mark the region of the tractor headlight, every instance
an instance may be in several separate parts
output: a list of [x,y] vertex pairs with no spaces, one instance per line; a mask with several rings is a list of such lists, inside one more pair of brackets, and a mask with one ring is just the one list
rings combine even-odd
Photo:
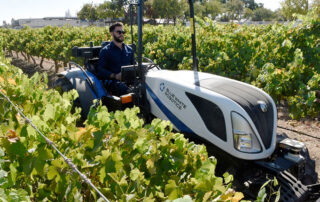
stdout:
[[232,118],[233,134],[234,138],[234,148],[242,152],[253,153],[257,153],[261,151],[261,147],[259,142],[256,136],[251,127],[246,119],[239,114],[235,112],[231,112]]

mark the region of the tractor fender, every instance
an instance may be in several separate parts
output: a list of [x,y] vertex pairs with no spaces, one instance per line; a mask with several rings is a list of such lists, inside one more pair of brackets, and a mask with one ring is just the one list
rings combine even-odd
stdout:
[[[64,76],[69,80],[73,87],[78,93],[79,95],[79,99],[82,110],[82,116],[83,114],[85,118],[89,112],[90,108],[93,104],[93,100],[97,99],[101,99],[102,97],[107,95],[107,93],[102,83],[95,75],[88,71],[87,70],[85,74],[81,69],[73,68],[66,71],[59,73],[60,76]],[[85,75],[87,74],[88,75],[93,85],[91,86],[87,76]]]

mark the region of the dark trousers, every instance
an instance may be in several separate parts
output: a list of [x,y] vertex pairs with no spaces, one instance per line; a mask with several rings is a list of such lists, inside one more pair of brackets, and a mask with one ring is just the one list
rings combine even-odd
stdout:
[[128,86],[124,83],[120,81],[116,80],[105,80],[104,84],[106,88],[109,93],[116,96],[120,96],[128,93]]

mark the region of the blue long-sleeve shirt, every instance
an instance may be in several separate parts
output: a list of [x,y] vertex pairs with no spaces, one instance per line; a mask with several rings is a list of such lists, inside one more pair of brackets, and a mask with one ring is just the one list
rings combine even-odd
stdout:
[[114,44],[113,40],[112,42],[111,42],[100,50],[97,72],[99,79],[106,80],[110,79],[110,76],[112,73],[117,74],[121,72],[121,66],[129,65],[134,64],[134,61],[133,52],[132,48],[128,46],[123,43],[122,46],[122,50]]

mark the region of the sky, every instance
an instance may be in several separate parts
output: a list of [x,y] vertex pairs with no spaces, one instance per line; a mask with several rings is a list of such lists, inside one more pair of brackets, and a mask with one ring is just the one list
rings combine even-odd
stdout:
[[[90,3],[97,4],[102,3],[106,0],[0,0],[0,27],[3,23],[4,20],[11,25],[11,19],[39,18],[48,17],[64,17],[67,10],[70,10],[71,16],[75,17],[77,12],[81,10],[82,6],[86,3]],[[272,10],[275,10],[280,7],[280,0],[254,0],[258,3],[263,3],[265,8],[268,8]]]
[[71,16],[75,17],[77,12],[81,10],[82,6],[86,3],[91,3],[96,4],[103,3],[105,0],[0,0],[0,25],[2,25],[4,20],[11,25],[11,18],[18,19],[32,18],[55,17],[64,17],[67,10],[70,10]]
[[263,3],[265,8],[272,9],[270,10],[274,11],[279,8],[281,7],[280,2],[284,1],[282,0],[255,0],[256,3]]

